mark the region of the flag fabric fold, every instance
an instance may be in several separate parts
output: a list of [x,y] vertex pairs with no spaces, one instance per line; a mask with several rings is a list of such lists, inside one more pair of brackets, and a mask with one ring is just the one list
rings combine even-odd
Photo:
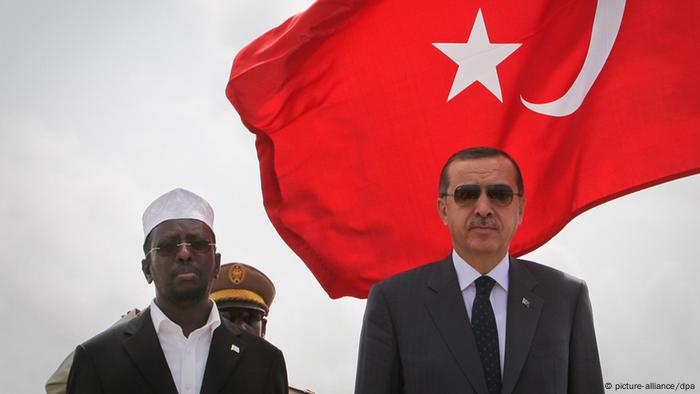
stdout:
[[700,172],[700,56],[692,38],[700,36],[700,2],[676,2],[605,0],[599,2],[438,1],[432,2],[321,0],[249,44],[236,55],[226,92],[248,130],[255,132],[265,210],[284,241],[299,255],[331,297],[365,297],[372,282],[449,254],[449,234],[440,222],[436,209],[439,170],[454,151],[473,146],[496,146],[508,152],[522,166],[527,200],[524,219],[510,247],[515,256],[534,250],[552,237],[577,215],[601,203],[648,186]]

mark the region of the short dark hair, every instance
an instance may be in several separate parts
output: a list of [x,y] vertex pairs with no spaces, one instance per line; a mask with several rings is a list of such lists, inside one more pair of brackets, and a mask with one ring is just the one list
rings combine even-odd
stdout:
[[512,164],[515,170],[515,180],[519,193],[524,194],[524,188],[521,171],[519,167],[512,157],[502,150],[491,147],[472,147],[457,152],[450,156],[441,170],[439,184],[439,196],[443,196],[446,192],[449,184],[448,169],[452,162],[457,161],[495,157],[501,156],[509,160]]

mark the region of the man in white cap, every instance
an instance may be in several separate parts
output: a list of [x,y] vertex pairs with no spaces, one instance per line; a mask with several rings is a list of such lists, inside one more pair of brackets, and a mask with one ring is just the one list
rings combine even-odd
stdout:
[[142,270],[147,281],[155,284],[156,295],[150,306],[139,316],[125,323],[116,325],[77,347],[68,381],[68,394],[119,393],[287,393],[286,367],[281,351],[262,339],[243,331],[227,320],[221,319],[214,303],[209,298],[212,283],[219,273],[220,256],[216,251],[212,208],[204,199],[187,190],[175,189],[156,199],[146,210],[143,216],[145,257],[142,261]]

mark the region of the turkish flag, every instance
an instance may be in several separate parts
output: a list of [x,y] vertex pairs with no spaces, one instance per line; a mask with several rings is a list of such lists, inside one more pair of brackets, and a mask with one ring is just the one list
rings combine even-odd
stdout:
[[496,146],[508,152],[522,168],[528,205],[510,251],[517,256],[539,247],[563,228],[576,215],[606,201],[658,183],[700,172],[700,57],[696,40],[700,35],[700,1],[617,0],[583,1],[494,1],[438,0],[430,2],[334,0],[321,0],[246,46],[235,58],[226,93],[244,123],[256,136],[265,208],[275,228],[290,247],[301,257],[331,297],[351,296],[365,297],[371,284],[396,273],[446,256],[451,249],[448,231],[439,220],[436,208],[439,171],[450,154],[471,146]]

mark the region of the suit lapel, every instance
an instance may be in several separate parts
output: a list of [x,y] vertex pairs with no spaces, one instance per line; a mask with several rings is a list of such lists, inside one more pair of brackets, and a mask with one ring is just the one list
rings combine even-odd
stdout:
[[447,258],[435,266],[429,279],[425,305],[444,341],[466,377],[478,393],[484,394],[488,393],[485,379],[474,337],[470,326],[461,291],[457,279],[451,256]]
[[150,383],[155,393],[170,394],[178,394],[164,355],[162,350],[150,316],[150,308],[147,308],[142,315],[126,323],[125,333],[127,336],[123,343],[124,348],[145,379]]
[[213,394],[219,392],[233,373],[239,359],[246,349],[245,342],[240,330],[226,319],[221,319],[221,325],[214,331],[209,352],[202,385],[201,394]]
[[540,297],[536,295],[533,291],[537,283],[530,273],[517,259],[510,258],[509,285],[507,307],[506,348],[502,394],[508,394],[512,393],[528,354],[544,302]]

